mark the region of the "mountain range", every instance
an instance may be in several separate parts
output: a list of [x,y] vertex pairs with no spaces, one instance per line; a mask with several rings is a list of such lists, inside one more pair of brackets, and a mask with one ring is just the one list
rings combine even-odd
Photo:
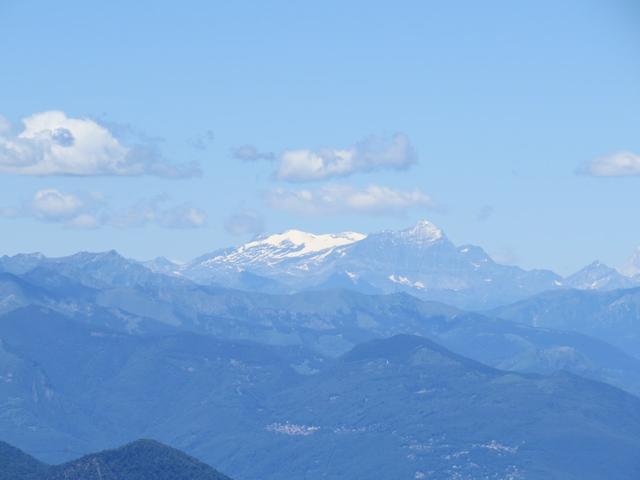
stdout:
[[[3,311],[10,318],[24,311],[39,315],[50,310],[93,327],[104,328],[125,334],[148,335],[182,332],[204,334],[231,340],[251,340],[274,346],[300,346],[320,356],[335,358],[362,342],[402,334],[426,336],[457,352],[501,369],[546,373],[563,369],[640,394],[640,360],[599,338],[561,329],[545,329],[490,315],[467,312],[440,303],[424,301],[404,293],[384,295],[360,293],[348,290],[318,290],[286,295],[266,294],[198,285],[183,279],[150,272],[136,263],[122,271],[131,274],[111,274],[119,280],[111,286],[104,280],[109,276],[96,266],[102,263],[107,272],[126,260],[114,253],[97,254],[91,265],[92,272],[82,269],[75,271],[67,265],[62,271],[75,278],[59,274],[59,270],[41,266],[22,275],[0,274],[0,292],[5,292]],[[100,278],[101,288],[89,286],[99,282],[93,276]]]
[[[349,288],[366,293],[390,293],[403,291],[424,299],[441,301],[463,308],[480,308],[513,301],[544,291],[563,288],[590,289],[614,289],[640,286],[640,252],[631,258],[622,273],[599,262],[595,262],[576,273],[565,278],[547,270],[526,271],[517,267],[496,263],[482,248],[471,245],[455,246],[442,230],[427,220],[422,220],[412,227],[398,231],[385,231],[368,235],[351,232],[327,235],[318,235],[292,230],[279,234],[262,237],[238,247],[220,250],[180,265],[160,259],[147,264],[151,269],[181,275],[200,283],[223,285],[252,290],[289,292],[307,289],[334,288]],[[261,282],[257,278],[268,279]]]
[[[222,250],[182,265],[160,258],[147,263],[125,258],[113,251],[49,258],[37,253],[0,257],[0,430],[2,438],[39,459],[0,444],[0,458],[12,457],[12,472],[39,472],[30,480],[102,476],[128,480],[108,457],[90,453],[144,438],[154,438],[204,460],[241,480],[406,478],[411,479],[555,479],[637,478],[640,474],[640,294],[632,269],[623,274],[598,262],[565,279],[549,271],[531,271],[496,263],[478,246],[454,246],[440,229],[425,220],[406,230],[365,235],[354,233],[315,235],[297,231],[262,237],[239,247]],[[132,461],[165,451],[157,443],[143,443],[128,451]],[[176,452],[174,459],[188,471],[188,463]]]
[[521,298],[556,287],[560,284],[560,277],[549,271],[525,271],[519,268],[497,264],[479,247],[469,246],[456,247],[438,227],[427,221],[421,221],[413,227],[399,231],[388,231],[367,235],[356,234],[350,232],[334,235],[316,235],[295,231],[270,236],[233,248],[202,256],[178,268],[177,272],[199,283],[218,285],[229,285],[237,288],[252,289],[244,283],[246,273],[269,279],[267,286],[272,293],[277,284],[279,291],[288,293],[312,289],[347,288],[366,293],[385,293],[406,292],[423,299],[440,301],[464,308],[480,307]]
[[11,376],[2,378],[0,426],[4,439],[46,461],[60,463],[88,451],[106,448],[141,437],[153,438],[186,451],[240,479],[367,479],[376,474],[381,478],[458,478],[597,479],[601,478],[636,479],[640,469],[640,399],[607,385],[562,372],[544,375],[500,371],[454,353],[421,336],[403,335],[362,343],[334,360],[318,358],[303,349],[221,340],[205,335],[179,333],[171,335],[133,336],[88,326],[55,314],[23,313],[1,320],[2,364],[11,366]]
[[[84,272],[83,284],[94,287],[137,285],[154,281],[167,284],[167,276],[204,285],[269,293],[291,293],[313,290],[344,288],[364,293],[391,293],[404,292],[425,300],[440,301],[463,309],[488,309],[514,302],[545,291],[566,289],[609,290],[640,286],[640,253],[631,258],[623,273],[596,261],[566,279],[548,270],[528,270],[495,262],[481,247],[470,245],[455,246],[442,230],[428,221],[422,220],[412,227],[398,231],[384,231],[367,235],[353,232],[318,235],[296,230],[261,237],[239,246],[218,250],[181,264],[162,257],[146,262],[128,261],[112,251],[99,254],[84,252],[67,257],[47,258],[40,254],[20,255],[0,258],[0,271],[21,275],[37,268],[55,268],[58,273],[78,277],[78,272]],[[149,272],[165,275],[152,277]]]

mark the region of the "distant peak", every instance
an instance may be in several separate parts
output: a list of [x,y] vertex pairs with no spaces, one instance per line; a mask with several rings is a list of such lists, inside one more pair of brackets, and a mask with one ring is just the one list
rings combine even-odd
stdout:
[[445,237],[443,232],[438,226],[425,219],[423,219],[418,221],[415,225],[407,229],[397,232],[403,237],[413,239],[422,243],[430,243],[438,241]]
[[13,259],[17,260],[20,259],[25,260],[23,259],[32,260],[43,260],[46,258],[45,255],[39,252],[33,252],[31,253],[18,253],[14,255],[2,255],[2,259]]
[[610,267],[604,263],[599,260],[595,260],[577,272],[573,276],[584,274],[590,274],[594,272],[601,274],[608,274],[616,272],[616,270]]
[[635,250],[633,254],[629,258],[626,263],[620,270],[621,273],[629,277],[634,277],[640,274],[640,245]]
[[59,257],[53,260],[62,261],[69,259],[86,263],[102,261],[127,260],[115,250],[111,250],[98,252],[81,251],[71,255],[68,257]]
[[607,267],[607,265],[603,263],[599,260],[595,260],[586,267],[589,268],[596,268]]
[[158,256],[149,261],[157,264],[166,265],[172,265],[174,266],[182,264],[183,262],[177,260],[173,260],[163,256]]
[[[376,360],[384,360],[401,363],[411,362],[414,367],[419,361],[422,365],[439,366],[450,369],[461,366],[484,372],[495,372],[492,368],[481,364],[452,352],[444,347],[424,337],[407,334],[401,334],[383,339],[378,339],[356,345],[353,349],[342,356],[342,360],[346,362],[358,362]],[[419,359],[413,356],[419,352],[426,354]]]

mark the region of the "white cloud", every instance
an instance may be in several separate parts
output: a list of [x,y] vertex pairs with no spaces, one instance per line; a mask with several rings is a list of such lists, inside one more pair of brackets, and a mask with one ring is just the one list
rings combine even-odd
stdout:
[[403,191],[383,186],[371,185],[361,190],[348,185],[335,184],[313,189],[288,190],[279,188],[268,192],[266,196],[266,202],[270,207],[302,214],[332,215],[341,214],[392,215],[404,214],[408,210],[412,208],[425,208],[432,209],[437,206],[429,195],[418,189],[410,191]]
[[640,176],[640,155],[630,152],[618,152],[611,155],[593,160],[578,170],[582,173],[594,176],[603,177]]
[[353,146],[345,149],[326,149],[315,151],[307,149],[285,151],[282,155],[276,175],[278,179],[290,181],[309,181],[326,179],[336,177],[344,177],[359,172],[364,172],[382,169],[405,169],[417,162],[417,156],[415,151],[406,135],[399,133],[389,138],[370,136],[357,143]]
[[177,229],[196,228],[204,226],[206,222],[206,214],[201,210],[186,203],[177,205],[167,205],[169,198],[165,195],[159,196],[149,200],[143,200],[132,206],[123,210],[112,210],[101,194],[81,194],[67,193],[51,188],[37,191],[30,200],[19,207],[0,207],[0,217],[9,218],[32,218],[43,221],[61,224],[68,228],[90,229],[108,226],[119,228],[142,227],[149,225],[154,225],[166,228]]
[[74,217],[80,213],[84,207],[84,204],[80,198],[72,194],[66,194],[54,189],[47,189],[36,192],[30,204],[31,210],[36,217],[46,220],[66,220]]
[[70,118],[62,111],[50,111],[35,114],[23,119],[23,130],[13,134],[6,121],[0,121],[0,173],[43,176],[56,175],[90,176],[97,175],[153,175],[167,177],[183,177],[197,175],[199,171],[196,165],[174,165],[165,161],[154,146],[149,144],[125,145],[106,127],[89,118]]
[[94,195],[84,194],[65,193],[53,188],[38,190],[31,199],[18,206],[0,208],[0,217],[9,218],[18,218],[22,217],[33,218],[46,222],[59,223],[72,228],[94,228],[98,226],[98,222],[95,218],[94,213],[100,210],[103,205],[99,197]]

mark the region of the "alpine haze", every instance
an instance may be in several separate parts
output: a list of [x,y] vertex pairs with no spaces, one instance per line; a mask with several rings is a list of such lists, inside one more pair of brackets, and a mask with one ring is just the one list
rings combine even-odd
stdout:
[[0,0],[0,423],[0,480],[640,480],[640,221],[640,137],[637,130],[640,107],[640,7],[631,1],[441,2],[250,1],[177,3],[159,1],[61,2]]

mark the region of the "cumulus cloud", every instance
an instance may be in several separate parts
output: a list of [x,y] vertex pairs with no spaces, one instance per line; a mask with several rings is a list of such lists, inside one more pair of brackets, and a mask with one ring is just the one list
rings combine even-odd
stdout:
[[197,164],[173,164],[166,161],[159,152],[156,145],[151,143],[126,144],[106,127],[91,119],[85,118],[72,118],[60,111],[50,111],[34,114],[22,120],[22,130],[15,133],[6,120],[0,121],[0,173],[43,176],[56,175],[88,176],[103,175],[127,176],[142,175],[152,175],[173,178],[194,176],[200,173]]
[[100,225],[96,215],[103,207],[102,201],[98,195],[88,194],[66,193],[53,188],[46,188],[38,191],[28,200],[17,206],[5,207],[0,208],[0,217],[9,218],[32,218],[47,222],[58,223],[74,228],[94,228]]
[[578,169],[579,173],[600,177],[640,176],[640,155],[630,152],[618,152],[611,155],[599,158],[587,163]]
[[174,229],[195,228],[204,226],[206,222],[206,214],[201,210],[188,204],[168,205],[169,198],[164,195],[148,200],[141,201],[128,208],[120,210],[113,210],[104,199],[101,194],[69,193],[52,188],[36,191],[31,199],[16,207],[6,207],[0,208],[0,216],[7,218],[32,218],[43,221],[61,224],[68,228],[90,229],[108,226],[119,228],[141,227],[151,225]]
[[394,169],[399,170],[406,169],[417,162],[417,155],[409,139],[406,135],[399,133],[388,138],[377,136],[369,136],[349,148],[341,149],[324,149],[315,151],[307,149],[293,150],[286,151],[282,154],[276,175],[278,179],[289,181],[309,181],[348,176],[358,172],[365,172],[383,169]]
[[432,209],[436,208],[436,204],[430,196],[419,189],[404,191],[382,186],[373,185],[360,189],[347,185],[333,184],[314,189],[287,190],[279,188],[266,193],[266,202],[270,207],[301,214],[329,215],[348,214],[361,214],[377,216],[388,215],[401,215],[413,208],[423,208]]
[[226,231],[231,234],[237,236],[252,234],[254,235],[262,233],[264,230],[264,219],[256,212],[248,210],[229,216],[225,221],[224,226]]
[[36,192],[30,203],[31,210],[36,217],[48,220],[66,220],[77,216],[85,206],[84,202],[76,195],[63,193],[55,189],[47,189]]
[[247,162],[253,162],[262,160],[267,161],[271,161],[275,160],[275,155],[270,152],[260,152],[255,146],[251,145],[243,145],[232,150],[232,157],[235,159]]

